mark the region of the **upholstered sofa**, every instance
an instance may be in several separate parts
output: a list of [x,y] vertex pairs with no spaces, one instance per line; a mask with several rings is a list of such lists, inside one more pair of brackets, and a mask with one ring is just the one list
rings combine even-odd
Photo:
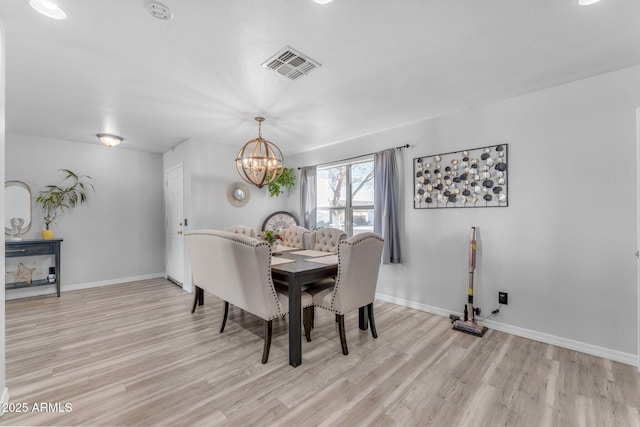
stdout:
[[255,229],[251,227],[242,225],[234,225],[224,228],[224,231],[226,231],[237,234],[245,235],[253,238],[257,238],[257,233]]
[[[220,332],[224,330],[230,303],[265,320],[265,338],[262,363],[266,363],[268,359],[272,329],[272,320],[288,313],[287,288],[275,288],[271,275],[271,246],[267,242],[243,235],[221,230],[194,230],[185,233],[186,250],[191,267],[195,295],[192,313],[198,304],[202,305],[205,291],[216,296],[225,302],[225,311]],[[302,292],[302,308],[307,311],[303,315],[306,335],[309,336],[312,303],[310,294]]]

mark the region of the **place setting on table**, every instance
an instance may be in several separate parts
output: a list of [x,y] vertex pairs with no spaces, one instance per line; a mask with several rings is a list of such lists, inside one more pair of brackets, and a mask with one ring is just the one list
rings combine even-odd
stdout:
[[[297,248],[280,245],[278,245],[273,249],[272,258],[272,265],[277,265],[294,262],[301,259],[302,260],[327,265],[338,265],[338,255],[327,252],[312,250],[301,250]],[[295,255],[297,259],[292,259],[281,256],[284,255]]]

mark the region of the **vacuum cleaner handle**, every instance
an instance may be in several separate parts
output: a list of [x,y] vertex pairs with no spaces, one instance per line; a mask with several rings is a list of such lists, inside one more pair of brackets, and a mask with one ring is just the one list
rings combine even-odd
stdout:
[[472,226],[469,244],[469,275],[468,296],[467,309],[464,311],[468,312],[468,315],[465,315],[465,319],[473,323],[474,321],[473,295],[474,281],[474,272],[476,264],[476,250],[477,246],[475,237],[476,233],[476,228]]
[[472,226],[471,231],[469,246],[469,271],[470,273],[474,272],[476,265],[476,249],[477,245],[476,240],[476,228]]

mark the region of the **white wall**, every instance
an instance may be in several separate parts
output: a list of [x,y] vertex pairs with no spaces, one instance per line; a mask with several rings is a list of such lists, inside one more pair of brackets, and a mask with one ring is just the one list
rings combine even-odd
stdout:
[[[297,193],[286,194],[278,197],[269,197],[267,187],[261,189],[249,185],[250,201],[243,207],[232,206],[227,199],[227,191],[233,182],[243,182],[236,170],[234,161],[238,150],[246,141],[238,141],[238,147],[231,147],[217,144],[215,141],[189,140],[164,155],[164,165],[165,169],[181,162],[185,165],[185,194],[189,194],[190,200],[185,199],[185,206],[189,205],[191,210],[190,229],[222,228],[230,225],[241,224],[253,227],[260,231],[264,219],[272,212],[284,209],[293,197],[297,201]],[[298,215],[298,204],[294,205]]]
[[[55,237],[63,238],[61,265],[62,290],[96,284],[114,283],[136,279],[164,275],[164,214],[162,200],[162,155],[113,147],[8,133],[6,137],[6,180],[22,180],[31,187],[33,198],[47,185],[60,183],[63,177],[60,168],[69,169],[77,173],[91,176],[96,190],[88,194],[88,202],[59,216],[52,227]],[[44,222],[41,209],[34,203],[32,211],[33,225],[26,237],[39,238]],[[28,290],[29,295],[52,291],[43,287]],[[21,292],[16,290],[8,294],[8,298]]]
[[[5,76],[6,66],[5,61],[6,57],[5,42],[5,28],[2,20],[0,18],[0,175],[4,182],[5,170],[5,88]],[[0,405],[8,403],[9,395],[6,386],[5,353],[5,297],[4,292],[0,292],[0,394]],[[0,211],[2,214],[2,223],[4,223],[4,185],[0,190]],[[3,278],[5,271],[5,266],[3,262],[0,268]],[[3,411],[0,415],[2,417]]]
[[[497,307],[497,291],[509,292],[509,303],[488,326],[633,364],[638,347],[636,265],[636,127],[635,110],[640,104],[640,67],[634,67],[385,131],[296,155],[285,153],[287,166],[295,167],[339,160],[409,143],[411,147],[400,154],[402,206],[403,264],[382,267],[378,291],[383,299],[444,315],[462,311],[466,298],[468,233],[471,226],[478,227],[479,254],[476,275],[476,303],[486,314]],[[509,208],[414,210],[412,202],[413,180],[412,161],[415,157],[498,144],[509,143]],[[176,152],[165,153],[165,168],[177,161],[186,161],[190,172],[191,228],[219,228],[232,224],[245,224],[259,228],[268,213],[285,208],[299,214],[298,188],[286,197],[270,198],[265,189],[252,188],[250,204],[240,209],[226,202],[226,191],[231,183],[239,180],[233,162],[237,150],[208,141],[189,140]]]
[[[476,304],[487,314],[497,306],[497,291],[509,292],[509,302],[489,326],[634,364],[638,347],[636,264],[637,209],[636,160],[636,107],[640,106],[640,66],[619,71],[435,118],[289,157],[289,167],[317,164],[409,143],[411,147],[398,156],[403,162],[403,265],[383,266],[378,287],[382,298],[440,314],[461,312],[466,299],[468,234],[471,226],[478,226],[479,253],[476,274]],[[509,208],[413,210],[413,158],[497,144],[509,143]]]
[[[244,207],[237,207],[229,203],[227,196],[228,189],[235,182],[243,182],[235,169],[235,160],[238,149],[244,142],[239,140],[238,147],[231,147],[218,144],[214,140],[209,141],[189,139],[163,155],[163,167],[165,171],[170,168],[179,164],[183,164],[184,182],[184,215],[189,224],[184,230],[207,229],[220,229],[231,225],[240,224],[253,227],[259,231],[265,218],[271,213],[285,208],[287,202],[292,196],[287,194],[271,198],[266,187],[260,189],[254,186],[249,186],[250,200]],[[185,250],[183,287],[187,292],[192,292],[191,273],[187,252]]]

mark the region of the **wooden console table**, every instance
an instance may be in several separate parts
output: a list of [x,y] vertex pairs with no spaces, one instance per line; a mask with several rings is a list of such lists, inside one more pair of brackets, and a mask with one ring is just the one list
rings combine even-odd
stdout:
[[50,283],[45,279],[32,281],[31,284],[23,282],[6,283],[5,288],[12,289],[48,285],[55,284],[57,288],[57,296],[60,297],[60,276],[61,278],[60,257],[61,243],[63,239],[55,239],[51,240],[33,240],[11,241],[5,241],[5,258],[9,258],[44,255],[54,255],[56,276],[56,282]]

